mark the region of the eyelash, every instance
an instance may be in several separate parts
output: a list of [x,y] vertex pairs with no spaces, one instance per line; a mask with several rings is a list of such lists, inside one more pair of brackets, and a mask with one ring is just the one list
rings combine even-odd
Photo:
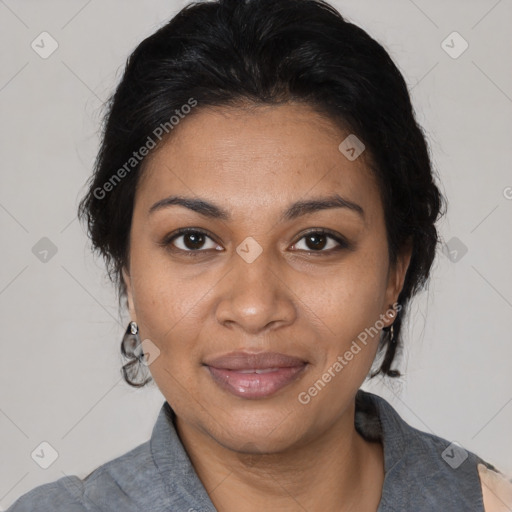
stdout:
[[[189,234],[198,234],[206,236],[215,242],[214,238],[207,232],[201,229],[189,228],[181,228],[166,237],[159,245],[160,245],[174,252],[180,252],[185,255],[194,257],[212,249],[183,250],[172,246],[172,242],[181,236]],[[307,251],[303,250],[298,250],[301,252],[305,252],[309,254],[331,254],[343,249],[352,249],[352,245],[345,239],[341,236],[327,229],[319,228],[304,233],[293,245],[295,245],[304,238],[311,234],[320,235],[326,235],[338,243],[338,247],[332,248],[328,250],[311,250]]]

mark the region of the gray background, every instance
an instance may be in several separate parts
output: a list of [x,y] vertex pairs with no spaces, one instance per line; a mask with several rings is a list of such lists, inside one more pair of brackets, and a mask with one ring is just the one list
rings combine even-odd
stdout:
[[[141,40],[170,18],[186,2],[109,0],[71,1],[0,1],[0,29],[2,64],[0,68],[1,152],[0,222],[1,226],[0,304],[2,356],[0,360],[0,423],[1,435],[0,504],[4,508],[33,487],[72,473],[83,477],[101,464],[120,455],[148,439],[164,398],[155,386],[138,391],[121,381],[119,346],[126,320],[119,317],[114,291],[105,276],[102,262],[93,258],[75,212],[98,147],[101,106],[120,77],[127,56]],[[377,381],[365,387],[387,398],[411,425],[459,443],[512,474],[512,405],[511,360],[512,274],[510,270],[512,205],[511,143],[512,123],[512,75],[510,67],[512,4],[510,0],[447,1],[417,0],[377,1],[333,1],[348,19],[360,25],[387,48],[408,82],[418,118],[425,129],[449,205],[448,215],[439,227],[451,254],[439,252],[429,289],[413,303],[402,369],[407,375],[398,381]],[[45,440],[59,453],[49,469],[42,469],[30,455]],[[46,30],[60,46],[45,60],[30,46]],[[460,52],[462,41],[449,35],[456,31],[470,44],[467,50],[455,59],[448,52]],[[43,255],[47,237],[58,251]]]

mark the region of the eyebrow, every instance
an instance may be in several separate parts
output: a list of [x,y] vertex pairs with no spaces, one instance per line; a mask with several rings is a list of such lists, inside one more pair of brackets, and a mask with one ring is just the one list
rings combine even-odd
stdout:
[[[337,194],[329,196],[316,198],[309,200],[298,201],[289,206],[281,216],[280,221],[287,221],[293,220],[301,216],[324,210],[336,208],[344,208],[357,213],[363,220],[365,217],[365,212],[361,206]],[[170,196],[158,201],[150,207],[148,214],[174,205],[178,205],[189,209],[207,218],[218,219],[227,221],[231,220],[231,216],[229,212],[214,204],[203,199],[190,198],[181,196]]]

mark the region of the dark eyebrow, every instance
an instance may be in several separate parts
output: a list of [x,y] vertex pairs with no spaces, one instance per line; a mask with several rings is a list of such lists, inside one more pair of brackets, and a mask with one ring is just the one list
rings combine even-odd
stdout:
[[287,209],[282,216],[282,220],[292,220],[300,216],[327,209],[338,208],[346,208],[357,213],[364,219],[365,215],[363,208],[359,205],[349,200],[344,198],[337,194],[334,195],[315,199],[296,202]]
[[[338,208],[346,208],[357,213],[364,219],[365,215],[361,206],[338,195],[337,193],[331,196],[295,202],[281,216],[281,221],[289,221],[295,219],[300,216],[327,209]],[[205,200],[190,198],[179,196],[169,196],[153,204],[149,210],[149,214],[161,209],[174,205],[180,205],[208,218],[219,219],[229,221],[232,217],[227,211],[212,203]]]
[[217,219],[226,220],[230,220],[230,214],[221,208],[205,200],[182,197],[183,196],[170,196],[159,201],[152,205],[148,212],[148,214],[163,208],[174,205],[179,205],[194,211],[206,217]]

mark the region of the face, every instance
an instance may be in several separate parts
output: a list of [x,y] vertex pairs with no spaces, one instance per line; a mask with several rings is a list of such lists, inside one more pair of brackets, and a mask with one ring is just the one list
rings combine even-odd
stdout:
[[390,306],[398,300],[410,254],[401,255],[396,266],[390,266],[383,210],[378,187],[365,161],[366,153],[351,161],[337,148],[348,134],[304,105],[289,104],[275,107],[203,109],[182,120],[171,138],[149,156],[136,193],[130,237],[129,267],[124,270],[131,318],[138,323],[141,337],[148,348],[151,375],[181,423],[230,449],[241,450],[250,443],[261,451],[276,452],[315,438],[342,422],[374,360],[382,327],[391,325]]

